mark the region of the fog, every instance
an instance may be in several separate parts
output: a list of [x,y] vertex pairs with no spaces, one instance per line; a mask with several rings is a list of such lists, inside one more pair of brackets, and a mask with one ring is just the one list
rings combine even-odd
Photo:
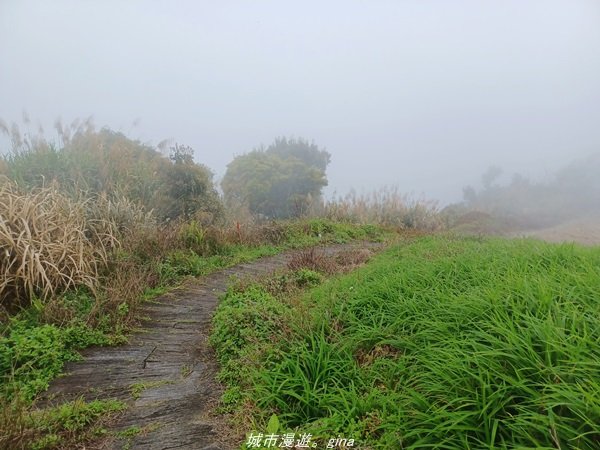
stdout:
[[21,120],[23,110],[42,123],[51,138],[53,121],[60,116],[65,122],[93,116],[95,124],[122,131],[130,137],[155,144],[166,138],[195,148],[197,160],[211,167],[220,178],[233,157],[284,135],[307,138],[332,153],[327,194],[376,189],[383,185],[397,185],[400,190],[446,202],[461,200],[463,185],[475,185],[490,164],[534,178],[545,177],[572,159],[600,151],[600,4],[597,0],[409,1],[224,1],[220,2],[80,1],[33,1],[0,0],[0,117],[8,122]]

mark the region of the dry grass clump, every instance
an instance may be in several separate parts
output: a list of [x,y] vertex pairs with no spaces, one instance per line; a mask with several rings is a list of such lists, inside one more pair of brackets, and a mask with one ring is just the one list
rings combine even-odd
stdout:
[[248,276],[237,280],[230,288],[236,292],[244,292],[257,284],[261,286],[270,294],[276,296],[283,294],[287,297],[301,289],[321,281],[321,274],[330,275],[352,271],[367,262],[373,256],[373,252],[366,248],[353,248],[337,251],[332,254],[327,254],[325,250],[311,249],[297,251],[292,255],[286,269],[260,276]]
[[326,274],[332,274],[338,272],[338,264],[335,257],[329,256],[314,247],[308,248],[310,249],[300,251],[294,254],[288,263],[288,269],[295,271],[302,269],[307,269]]
[[86,201],[86,215],[96,223],[96,229],[100,223],[109,227],[108,231],[109,235],[115,225],[116,225],[120,234],[130,235],[141,230],[150,230],[157,227],[157,221],[153,211],[147,211],[143,206],[136,202],[125,196],[111,197],[104,192],[99,195],[95,196],[93,201]]
[[236,230],[241,228],[242,233],[241,236],[248,242],[259,244],[266,244],[279,245],[284,243],[288,238],[287,234],[290,228],[286,224],[279,222],[269,222],[260,224],[241,226],[236,223]]
[[506,217],[494,216],[486,212],[475,210],[469,210],[465,212],[460,212],[456,213],[450,210],[445,212],[448,229],[462,234],[471,235],[505,235],[512,230],[520,228],[515,222]]
[[65,196],[54,186],[36,189],[29,192],[21,192],[12,181],[3,179],[0,186],[0,250],[2,254],[0,261],[0,301],[9,306],[36,297],[46,300],[56,293],[73,287],[85,286],[93,290],[97,287],[99,269],[107,265],[109,251],[119,243],[116,237],[116,227],[112,221],[100,218],[90,219],[86,216],[87,202],[76,202]]
[[[306,269],[325,274],[331,275],[345,271],[345,267],[350,264],[351,260],[346,258],[341,252],[339,255],[330,255],[312,246],[311,248],[297,252],[291,258],[287,265],[289,270],[295,271],[303,269]],[[351,261],[355,261],[353,257]]]
[[177,222],[171,225],[179,228],[178,234],[183,248],[190,249],[200,255],[207,256],[221,253],[231,246],[247,246],[251,247],[263,245],[280,245],[289,240],[290,225],[280,222],[273,222],[257,223],[253,221],[245,223],[238,221],[229,222],[225,224],[215,225],[203,225],[198,219],[186,222]]
[[436,203],[432,201],[411,199],[408,195],[400,193],[397,187],[385,188],[366,194],[359,194],[352,192],[343,197],[339,197],[324,203],[323,208],[319,213],[335,221],[348,221],[358,223],[375,223],[386,226],[396,227],[402,229],[418,229],[432,231],[442,228],[442,223]]
[[329,275],[351,271],[365,263],[371,258],[373,254],[371,250],[364,248],[354,248],[340,251],[335,254],[327,254],[325,251],[312,247],[293,254],[287,266],[289,270],[295,271],[303,269],[307,269]]
[[356,350],[355,354],[355,358],[359,366],[363,367],[368,366],[373,364],[376,360],[384,358],[397,359],[402,353],[401,351],[391,345],[387,344],[378,344],[368,350],[362,347]]
[[370,260],[373,254],[372,251],[366,248],[357,248],[345,250],[337,254],[336,261],[340,268],[345,272],[350,271],[364,264]]
[[[142,302],[144,293],[147,289],[156,288],[159,284],[159,276],[151,265],[138,263],[131,259],[121,259],[113,264],[110,272],[103,282],[103,295],[100,302],[95,302],[88,318],[89,323],[93,324],[102,319],[104,314],[109,314],[124,323],[130,324],[138,322],[137,309]],[[119,313],[120,305],[127,305],[127,314]]]

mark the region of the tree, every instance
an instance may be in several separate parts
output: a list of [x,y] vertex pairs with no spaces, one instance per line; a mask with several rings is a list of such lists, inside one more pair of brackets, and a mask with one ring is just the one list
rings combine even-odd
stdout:
[[327,167],[330,162],[331,155],[327,152],[319,149],[317,145],[309,142],[301,138],[292,138],[280,137],[275,139],[274,143],[267,148],[266,153],[279,156],[284,159],[295,158],[299,159],[307,165],[318,169],[325,173]]
[[490,166],[482,176],[482,182],[484,190],[491,190],[494,186],[494,182],[502,175],[503,171],[500,167],[494,165]]
[[230,205],[244,205],[253,213],[273,218],[287,218],[301,215],[307,208],[312,200],[319,198],[323,187],[327,185],[326,168],[330,161],[330,153],[320,149],[314,144],[302,139],[288,139],[284,137],[276,139],[266,150],[258,149],[237,157],[229,164],[221,185],[225,196],[225,201]]
[[208,217],[211,221],[221,215],[222,211],[220,201],[212,180],[213,174],[206,166],[194,162],[194,150],[188,146],[175,144],[171,149],[170,158],[172,165],[167,173],[167,189],[166,202],[163,207],[163,214],[169,218],[182,217],[187,220],[194,215],[202,214]]

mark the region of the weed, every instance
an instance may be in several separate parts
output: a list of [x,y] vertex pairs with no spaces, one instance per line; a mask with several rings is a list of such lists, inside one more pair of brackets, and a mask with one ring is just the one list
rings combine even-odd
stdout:
[[122,430],[115,433],[115,437],[124,441],[122,445],[122,449],[126,450],[130,449],[133,444],[133,439],[137,436],[146,434],[158,429],[162,426],[159,422],[154,422],[141,427],[134,425]]
[[308,269],[318,272],[321,272],[331,274],[337,271],[336,259],[334,257],[328,256],[316,248],[314,247],[301,251],[293,255],[288,265],[289,270]]
[[170,380],[156,380],[158,381],[142,382],[135,383],[130,386],[130,391],[132,398],[136,400],[140,398],[142,393],[146,390],[155,388],[174,383],[174,381]]
[[180,373],[182,378],[187,378],[193,371],[193,367],[187,364],[184,364],[180,369]]
[[295,272],[294,280],[297,286],[301,288],[306,288],[318,285],[323,281],[323,276],[319,273],[313,270],[302,268]]
[[46,389],[50,380],[60,373],[64,362],[76,360],[80,357],[75,350],[94,344],[107,344],[107,339],[101,332],[87,328],[82,324],[74,324],[65,328],[59,328],[53,325],[43,325],[32,328],[25,320],[14,320],[7,335],[0,338],[0,392],[9,398],[18,392],[26,399],[32,399],[37,393]]

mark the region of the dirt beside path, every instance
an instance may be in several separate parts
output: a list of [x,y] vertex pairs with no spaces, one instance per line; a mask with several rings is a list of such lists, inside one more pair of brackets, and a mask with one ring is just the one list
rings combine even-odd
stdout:
[[[230,448],[216,430],[217,418],[211,413],[221,394],[220,386],[215,380],[218,368],[207,342],[210,321],[220,295],[224,293],[232,278],[264,275],[285,267],[294,251],[232,267],[191,282],[179,290],[158,298],[147,304],[141,314],[149,318],[143,322],[143,330],[132,335],[128,344],[117,347],[90,348],[83,352],[84,360],[65,366],[66,375],[54,381],[44,397],[54,403],[83,396],[87,399],[117,398],[127,402],[130,406],[111,426],[110,432],[123,432],[128,438],[107,441],[84,448],[165,450],[174,449],[213,450]],[[349,244],[320,248],[331,255],[350,248],[371,247],[375,244]]]

